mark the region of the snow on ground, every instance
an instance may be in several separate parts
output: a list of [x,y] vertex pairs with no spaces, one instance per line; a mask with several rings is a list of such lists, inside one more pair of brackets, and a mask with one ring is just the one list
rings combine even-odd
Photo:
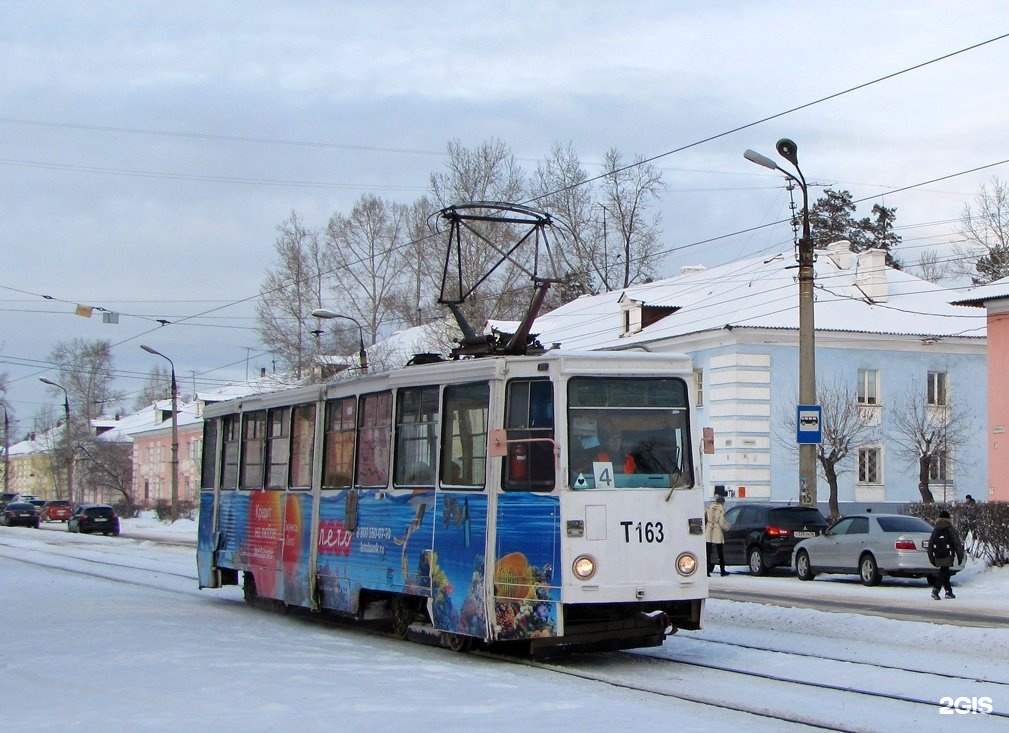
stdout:
[[[0,706],[7,731],[329,731],[500,731],[577,729],[582,733],[623,729],[705,731],[793,731],[802,727],[584,681],[548,672],[374,636],[354,627],[328,626],[246,608],[238,588],[198,591],[195,586],[195,553],[191,547],[69,534],[50,524],[41,531],[0,527],[0,615],[8,632],[0,646]],[[706,639],[743,642],[927,669],[944,664],[953,672],[1000,680],[1009,679],[1009,630],[927,623],[713,599],[708,602],[705,630],[674,635],[664,648],[676,654]],[[752,579],[740,568],[729,577],[713,579],[712,589],[735,587],[787,594],[810,594],[897,604],[955,604],[1005,613],[1009,569],[988,571],[973,565],[954,579],[957,600],[933,602],[923,581],[885,581],[882,587],[865,588],[851,578],[824,576],[806,584],[789,575]],[[123,522],[123,534],[195,540],[196,523],[184,519],[168,527],[149,516]],[[996,721],[977,716],[940,716],[937,698],[935,716],[914,731],[989,730]],[[1009,700],[993,700],[996,710],[1009,710]]]

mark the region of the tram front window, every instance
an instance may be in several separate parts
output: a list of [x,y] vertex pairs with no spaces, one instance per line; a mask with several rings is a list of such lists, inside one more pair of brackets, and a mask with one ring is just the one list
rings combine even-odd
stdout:
[[693,485],[688,421],[686,384],[680,379],[633,379],[577,378],[569,381],[568,448],[568,485],[574,489],[605,488],[684,488]]

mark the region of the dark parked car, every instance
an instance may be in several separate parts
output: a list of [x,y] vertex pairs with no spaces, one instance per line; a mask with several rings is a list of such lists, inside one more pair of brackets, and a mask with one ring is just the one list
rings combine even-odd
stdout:
[[65,522],[69,520],[73,513],[73,509],[69,500],[48,500],[43,506],[40,513],[40,519],[44,522],[60,521]]
[[107,535],[119,536],[120,530],[119,517],[111,506],[102,504],[82,504],[77,507],[68,521],[67,528],[69,532],[91,533],[100,532]]
[[16,492],[4,492],[0,494],[0,509],[4,508],[8,504],[12,502],[17,502],[21,500],[20,494]]
[[764,575],[768,569],[779,566],[790,566],[793,548],[799,540],[821,534],[827,528],[828,523],[822,513],[814,507],[743,503],[726,510],[726,520],[730,528],[725,531],[724,552],[727,565],[747,565],[752,575]]
[[[928,559],[927,547],[933,527],[922,519],[910,516],[891,514],[866,514],[842,517],[820,536],[798,542],[794,552],[794,562],[798,576],[801,580],[812,580],[817,573],[835,573],[859,575],[864,585],[871,586],[879,584],[883,575],[917,578],[927,577],[938,573]],[[963,568],[963,564],[955,564],[950,570],[954,574]]]
[[38,528],[40,523],[38,511],[36,507],[32,504],[27,502],[11,502],[6,505],[0,513],[0,521],[6,526],[21,526]]

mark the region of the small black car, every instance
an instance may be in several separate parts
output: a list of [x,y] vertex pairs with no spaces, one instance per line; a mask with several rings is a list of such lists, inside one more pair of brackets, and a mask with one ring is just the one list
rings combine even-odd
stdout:
[[120,524],[118,516],[111,506],[103,504],[82,504],[77,507],[67,523],[68,532],[92,533],[99,532],[107,535],[118,536],[120,532]]
[[730,528],[724,532],[724,550],[726,565],[748,565],[751,575],[765,575],[768,569],[778,566],[790,566],[792,551],[798,541],[821,534],[828,526],[828,522],[820,511],[814,507],[784,505],[743,503],[726,510],[726,521]]
[[21,526],[39,528],[40,522],[38,510],[33,504],[26,502],[11,502],[6,505],[0,513],[0,521],[6,526]]

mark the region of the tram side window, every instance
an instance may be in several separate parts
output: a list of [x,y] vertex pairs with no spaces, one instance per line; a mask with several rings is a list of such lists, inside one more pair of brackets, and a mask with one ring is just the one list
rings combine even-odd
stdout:
[[340,400],[330,400],[326,406],[326,426],[323,459],[323,488],[345,488],[351,486],[354,451],[354,440],[356,429],[356,398],[348,398]]
[[388,486],[389,459],[391,452],[392,396],[390,392],[362,396],[360,406],[357,454],[356,459],[357,472],[356,477],[356,486],[369,487]]
[[291,444],[290,487],[295,488],[310,488],[312,484],[312,470],[314,450],[315,416],[316,412],[315,405],[303,405],[294,407],[292,425]]
[[219,419],[206,419],[203,426],[203,448],[201,460],[201,489],[206,490],[214,489],[217,477],[217,438],[220,421]]
[[553,385],[548,379],[533,380],[512,380],[508,385],[506,407],[506,424],[508,444],[508,454],[504,463],[503,487],[507,490],[520,491],[551,491],[555,484],[554,431],[554,410]]
[[482,488],[486,482],[487,448],[489,402],[489,385],[485,383],[446,386],[444,392],[444,400],[442,436],[442,459],[440,465],[440,483],[445,486],[475,488]]
[[433,486],[436,449],[438,406],[438,387],[405,388],[399,391],[397,400],[396,451],[394,462],[394,483],[398,486]]
[[222,459],[222,489],[234,489],[238,488],[239,466],[239,444],[240,436],[238,415],[229,415],[224,417],[222,422],[223,434]]
[[264,487],[265,436],[266,428],[266,411],[261,411],[246,413],[243,417],[242,440],[242,460],[240,482],[240,487],[244,489],[256,489]]
[[283,489],[287,486],[290,451],[290,408],[285,407],[271,409],[268,414],[268,442],[267,446],[268,466],[268,477],[267,488],[274,489]]

